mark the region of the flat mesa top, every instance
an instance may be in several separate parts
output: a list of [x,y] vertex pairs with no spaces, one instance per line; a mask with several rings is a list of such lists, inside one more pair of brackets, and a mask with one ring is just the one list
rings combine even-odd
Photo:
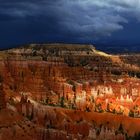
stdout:
[[88,45],[74,44],[63,44],[56,43],[52,44],[31,44],[23,46],[21,46],[21,48],[25,48],[30,49],[28,48],[33,49],[41,49],[39,48],[48,49],[52,49],[67,50],[76,50],[74,51],[79,50],[87,51],[85,50],[91,50],[95,48],[93,45]]
[[[40,59],[49,56],[66,56],[70,55],[77,56],[86,56],[90,57],[95,56],[106,56],[108,57],[109,55],[105,53],[95,49],[96,48],[92,45],[76,44],[64,44],[55,43],[51,44],[31,44],[19,46],[19,47],[6,50],[0,52],[0,58],[2,59],[4,58],[16,56],[17,59],[17,56],[20,56],[21,58],[28,55],[29,56],[35,59]],[[36,58],[39,57],[41,58]]]

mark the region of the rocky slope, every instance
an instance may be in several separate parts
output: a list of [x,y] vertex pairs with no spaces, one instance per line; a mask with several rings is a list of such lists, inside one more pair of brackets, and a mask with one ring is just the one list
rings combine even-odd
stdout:
[[[140,131],[136,130],[137,124],[137,119],[132,119],[126,117],[127,121],[123,124],[124,130],[118,130],[120,124],[123,123],[124,116],[119,117],[110,115],[108,113],[98,114],[100,112],[106,112],[113,113],[114,111],[119,114],[126,115],[130,109],[133,111],[133,107],[139,103],[139,94],[140,90],[139,87],[140,81],[138,77],[140,71],[139,66],[127,59],[127,61],[118,55],[110,55],[100,51],[96,50],[94,46],[88,45],[57,44],[56,44],[30,44],[32,45],[21,46],[21,47],[3,51],[0,52],[0,75],[2,80],[0,81],[2,86],[0,100],[1,113],[2,113],[0,120],[7,127],[3,129],[1,139],[33,139],[44,140],[49,139],[51,140],[58,139],[77,139],[81,140],[88,139],[92,139],[93,130],[97,132],[103,128],[99,122],[103,120],[102,124],[106,129],[107,132],[115,134],[116,130],[119,137],[123,137],[126,132],[130,135],[135,135],[133,134]],[[114,116],[118,121],[110,126],[106,125]],[[135,123],[135,125],[133,132],[130,126],[125,123],[130,120]],[[116,104],[122,104],[116,109]],[[11,117],[10,114],[14,114],[11,122]],[[107,100],[109,103],[109,108],[107,105]],[[5,136],[6,132],[10,135]],[[95,119],[91,120],[93,115]],[[4,118],[5,115],[10,117]],[[7,121],[10,121],[7,125]],[[96,125],[92,124],[96,123]]]

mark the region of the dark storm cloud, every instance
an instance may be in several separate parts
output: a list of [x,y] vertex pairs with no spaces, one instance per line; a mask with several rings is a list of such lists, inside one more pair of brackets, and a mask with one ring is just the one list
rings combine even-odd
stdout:
[[[18,31],[31,36],[29,37],[31,40],[40,36],[40,38],[56,40],[74,40],[81,41],[83,40],[88,41],[92,40],[97,39],[103,36],[111,36],[111,34],[117,31],[123,30],[125,24],[129,24],[129,18],[135,17],[134,18],[139,21],[140,19],[140,0],[82,0],[19,0],[1,0],[0,7],[0,26],[2,27],[3,22],[9,21],[9,24],[11,24],[11,27],[15,27],[18,26]],[[14,31],[11,28],[11,35]]]

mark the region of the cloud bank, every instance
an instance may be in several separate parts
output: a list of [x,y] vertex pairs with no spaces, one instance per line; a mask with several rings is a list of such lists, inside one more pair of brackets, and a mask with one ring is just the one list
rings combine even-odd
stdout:
[[7,21],[19,23],[24,21],[25,24],[28,25],[27,28],[28,32],[39,33],[44,34],[44,36],[57,39],[62,38],[76,40],[92,40],[97,39],[101,37],[111,36],[114,32],[118,31],[123,30],[124,26],[129,23],[129,19],[132,18],[139,22],[140,20],[140,0],[38,0],[12,0],[14,1],[8,0],[2,0],[0,7],[0,22]]

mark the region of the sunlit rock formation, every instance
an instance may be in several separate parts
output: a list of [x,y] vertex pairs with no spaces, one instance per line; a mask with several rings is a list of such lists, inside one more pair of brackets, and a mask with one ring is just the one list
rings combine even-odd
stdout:
[[[139,66],[135,61],[131,63],[130,56],[110,55],[97,50],[91,45],[54,44],[32,44],[30,45],[22,46],[18,48],[11,49],[0,52],[0,74],[2,78],[0,86],[0,110],[14,112],[13,120],[16,122],[16,126],[12,130],[12,135],[10,132],[8,139],[11,135],[11,140],[16,136],[16,139],[22,139],[53,140],[57,139],[66,140],[81,140],[104,139],[102,138],[111,139],[125,139],[135,134],[140,132],[139,122],[138,118],[140,117],[140,89],[139,87],[140,83],[139,74],[140,70]],[[8,131],[4,129],[1,134],[4,134]],[[30,136],[27,131],[32,131]],[[21,137],[15,134],[21,134]],[[2,139],[6,138],[2,135]],[[132,123],[134,126],[130,127]]]

